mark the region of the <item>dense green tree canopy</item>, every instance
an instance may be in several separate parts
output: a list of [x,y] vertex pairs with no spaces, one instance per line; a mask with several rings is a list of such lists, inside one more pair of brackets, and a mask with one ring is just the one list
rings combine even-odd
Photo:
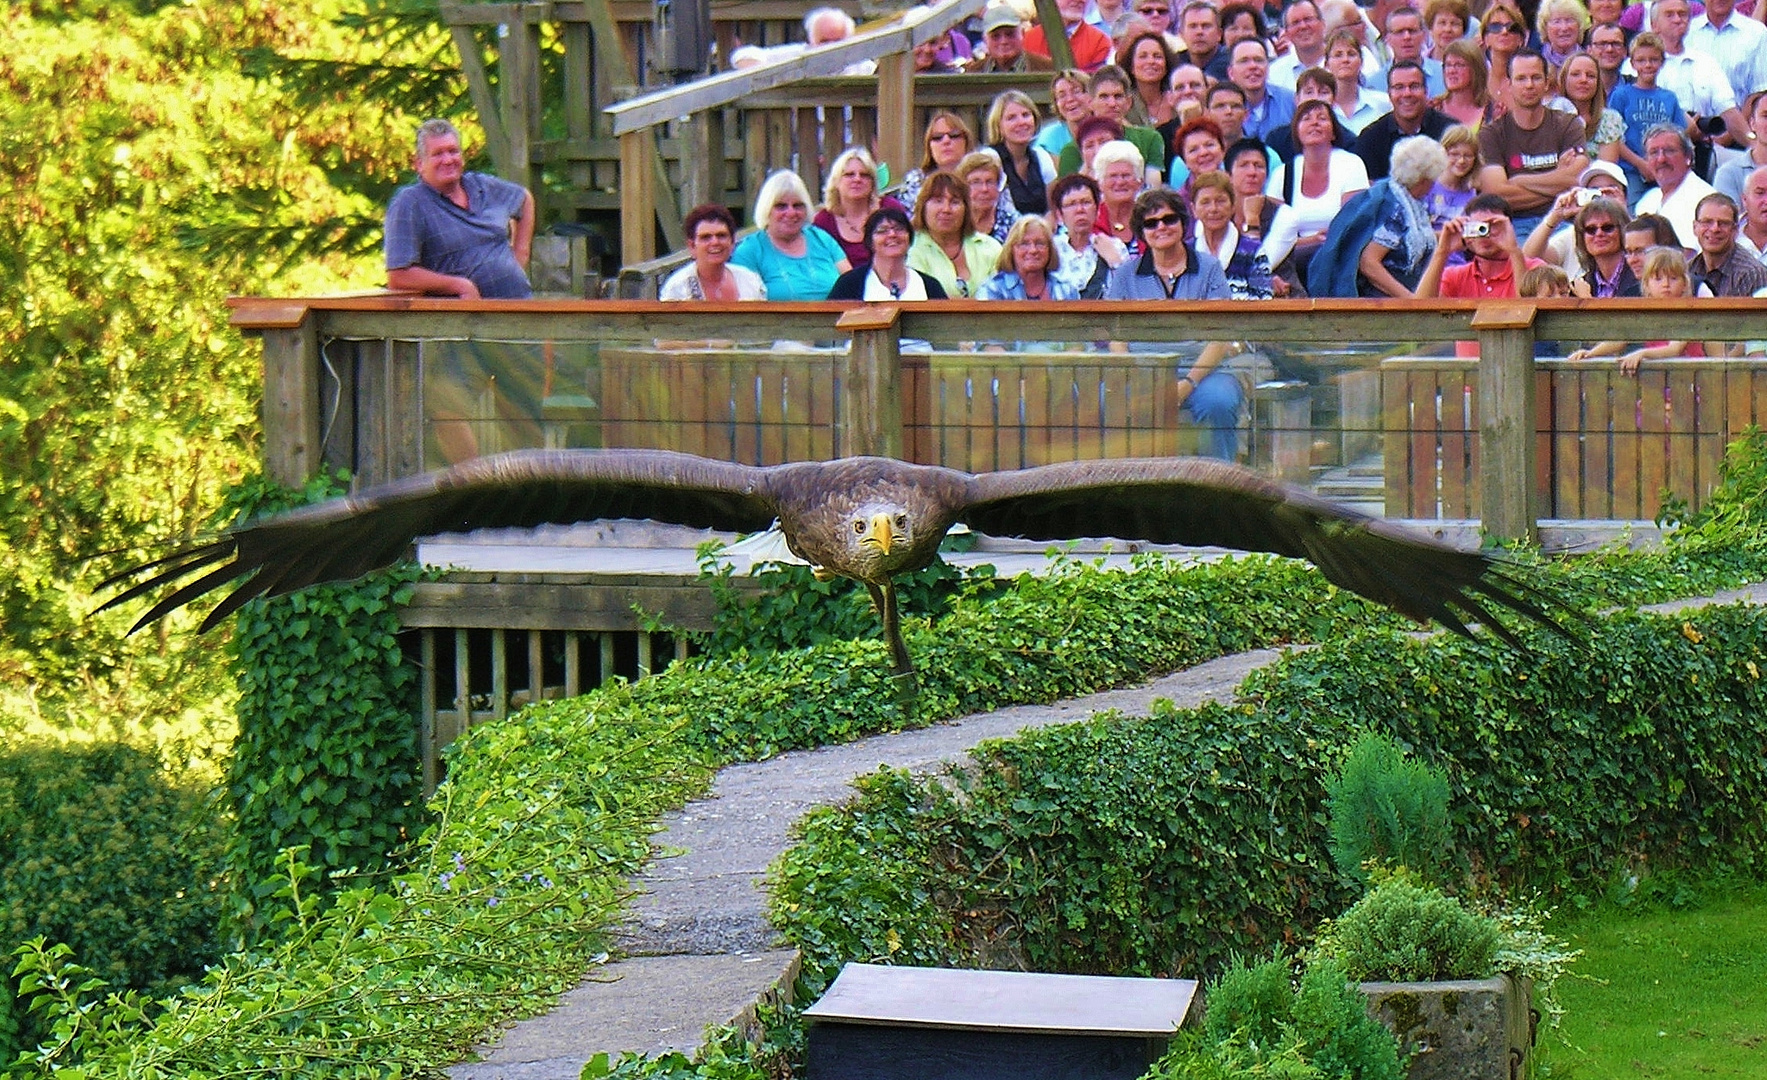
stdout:
[[359,72],[385,68],[432,72],[421,92],[441,98],[434,74],[448,42],[431,21],[398,23],[345,0],[193,0],[170,2],[15,5],[0,26],[0,355],[0,735],[35,725],[74,729],[174,722],[191,701],[222,691],[217,641],[194,641],[179,623],[159,639],[123,640],[121,618],[90,619],[93,585],[107,569],[202,527],[227,486],[257,463],[259,348],[227,327],[228,294],[310,291],[381,284],[371,223],[405,166],[411,119],[402,110],[450,112],[459,99],[405,102],[358,96],[349,79],[327,94],[324,79],[300,78],[315,58]]

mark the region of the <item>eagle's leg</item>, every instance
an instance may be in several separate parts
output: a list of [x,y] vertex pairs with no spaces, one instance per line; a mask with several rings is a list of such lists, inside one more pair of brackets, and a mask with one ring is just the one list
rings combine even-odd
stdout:
[[905,703],[911,703],[917,693],[917,682],[911,658],[901,634],[897,593],[892,580],[887,580],[880,585],[870,582],[866,583],[874,604],[882,618],[885,638],[890,647],[893,664],[893,674],[898,683],[899,699]]

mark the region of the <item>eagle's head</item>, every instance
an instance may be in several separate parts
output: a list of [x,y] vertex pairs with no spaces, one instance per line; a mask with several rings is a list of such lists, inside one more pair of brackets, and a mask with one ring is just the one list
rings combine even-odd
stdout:
[[883,503],[870,503],[856,509],[847,517],[845,541],[849,557],[861,580],[878,580],[907,568],[918,559],[919,552],[915,550],[915,522],[912,514],[903,506]]

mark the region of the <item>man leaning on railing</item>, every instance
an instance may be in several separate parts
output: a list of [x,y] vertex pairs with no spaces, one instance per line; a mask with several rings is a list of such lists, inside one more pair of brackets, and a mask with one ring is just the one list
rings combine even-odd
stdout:
[[462,299],[525,299],[532,295],[526,271],[535,224],[535,201],[524,187],[490,175],[466,171],[459,133],[447,120],[433,119],[425,121],[417,130],[415,165],[419,182],[400,189],[389,204],[385,225],[385,252],[388,287]]

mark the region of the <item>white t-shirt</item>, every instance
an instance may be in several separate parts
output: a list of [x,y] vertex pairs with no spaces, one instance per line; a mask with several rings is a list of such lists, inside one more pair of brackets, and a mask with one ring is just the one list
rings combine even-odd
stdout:
[[1653,187],[1645,193],[1635,208],[1635,214],[1658,213],[1672,224],[1682,248],[1699,251],[1698,239],[1693,226],[1697,205],[1705,196],[1714,193],[1714,189],[1691,170],[1672,195],[1665,199],[1660,188]]
[[[695,264],[691,262],[677,270],[668,277],[659,291],[659,299],[663,301],[705,300],[699,281]],[[739,301],[763,300],[767,299],[765,283],[758,274],[748,268],[726,263],[725,270],[736,282]]]
[[[1335,148],[1331,151],[1328,167],[1328,186],[1318,197],[1307,197],[1301,191],[1301,177],[1297,176],[1290,204],[1296,215],[1298,233],[1303,234],[1324,231],[1342,208],[1346,196],[1368,188],[1370,184],[1364,162],[1350,151]],[[1278,199],[1283,198],[1284,180],[1290,162],[1284,162],[1271,172],[1265,194]]]

